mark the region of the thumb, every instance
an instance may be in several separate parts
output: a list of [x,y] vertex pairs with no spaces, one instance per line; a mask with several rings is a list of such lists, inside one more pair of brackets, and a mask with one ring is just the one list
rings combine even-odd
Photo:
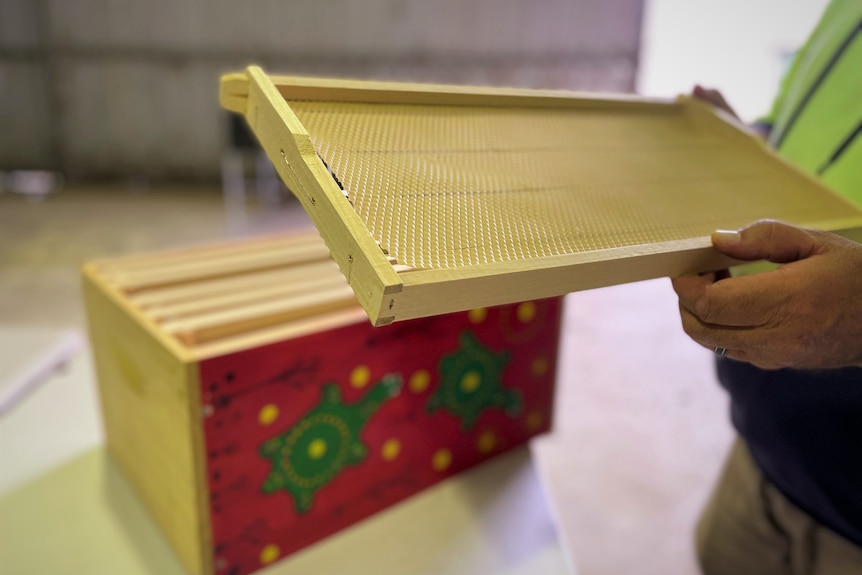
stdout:
[[808,258],[818,250],[818,244],[814,235],[807,230],[776,221],[762,220],[737,231],[718,230],[712,234],[713,245],[721,252],[737,259],[746,261],[765,260],[775,263],[786,263]]

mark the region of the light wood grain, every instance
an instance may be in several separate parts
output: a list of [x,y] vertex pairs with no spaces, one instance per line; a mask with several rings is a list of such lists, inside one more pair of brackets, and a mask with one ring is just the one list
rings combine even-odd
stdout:
[[[688,274],[725,269],[745,263],[725,256],[713,249],[708,238],[614,249],[601,252],[545,258],[523,262],[495,264],[450,270],[422,270],[402,274],[404,290],[390,297],[389,309],[396,321],[518,302],[609,286],[663,277],[675,277]],[[862,217],[840,222],[828,221],[839,226],[834,232],[855,241],[862,241]],[[822,229],[822,225],[813,222],[803,226],[813,229]],[[523,281],[529,277],[530,283]]]
[[357,215],[313,148],[308,134],[270,80],[259,68],[251,67],[247,71],[250,82],[247,119],[279,173],[288,185],[294,182],[294,191],[318,228],[328,230],[324,237],[334,259],[353,288],[360,303],[373,317],[378,315],[385,295],[401,289],[400,279],[387,260],[386,256]]
[[670,275],[675,276],[703,269],[722,269],[738,263],[711,249],[708,238],[658,244],[544,258],[540,259],[445,270],[424,270],[402,274],[404,290],[390,298],[390,311],[397,321],[441,313],[447,313],[554,296],[571,292]]
[[[634,109],[647,107],[651,110],[676,112],[677,105],[673,100],[621,94],[603,94],[558,90],[542,90],[479,86],[467,86],[306,77],[273,75],[270,79],[285,99],[342,102],[388,103],[430,105],[455,105],[491,107],[523,106],[536,107],[571,107],[600,109],[624,107]],[[228,93],[240,93],[241,89],[238,84],[225,86]],[[234,76],[233,81],[239,82]]]
[[312,278],[306,281],[283,285],[276,285],[260,288],[254,287],[242,292],[204,299],[151,309],[147,315],[156,321],[173,320],[181,318],[189,318],[200,314],[229,309],[248,304],[284,298],[296,295],[301,295],[344,285],[343,278]]
[[266,236],[247,238],[240,241],[216,242],[164,251],[125,255],[119,258],[89,262],[104,276],[116,271],[143,271],[149,269],[156,269],[179,262],[199,262],[216,260],[232,255],[243,254],[247,255],[274,249],[297,247],[305,245],[321,245],[316,233],[306,230],[302,232],[280,234],[275,236]]
[[150,267],[144,270],[116,270],[105,273],[106,280],[128,293],[148,288],[180,284],[202,277],[223,277],[256,270],[263,270],[329,259],[329,252],[325,245],[318,243],[288,247],[276,246],[248,253],[228,254],[215,258],[199,259],[191,257],[186,260]]
[[245,274],[231,278],[231,283],[224,283],[217,280],[202,280],[190,285],[184,285],[184,292],[167,297],[158,290],[145,293],[150,296],[162,296],[157,300],[150,299],[148,305],[129,299],[145,310],[148,316],[158,321],[173,316],[187,316],[204,310],[229,306],[243,301],[304,292],[312,289],[334,285],[344,285],[344,278],[332,262],[320,262],[326,264],[325,273],[317,273],[318,264],[278,270],[270,275],[260,274]]
[[267,345],[275,342],[288,340],[345,326],[362,322],[367,322],[367,317],[363,309],[358,304],[334,311],[325,311],[312,316],[297,319],[269,327],[260,328],[247,332],[221,338],[213,341],[190,345],[190,350],[198,361],[241,350]]
[[164,332],[175,335],[188,346],[283,323],[329,311],[346,308],[356,305],[354,295],[350,287],[343,284],[311,293],[297,294],[275,300],[252,304],[240,305],[227,309],[199,315],[184,319],[164,322],[161,327]]
[[344,280],[335,263],[330,260],[309,263],[299,266],[291,266],[264,271],[254,271],[224,278],[215,278],[207,277],[186,285],[156,288],[128,294],[129,301],[144,309],[166,305],[172,305],[208,297],[218,297],[223,295],[242,292],[247,290],[291,283],[305,277],[322,275]]
[[97,373],[108,448],[123,469],[184,566],[193,575],[212,574],[208,514],[200,457],[202,450],[196,364],[190,363],[187,350],[163,333],[100,278],[93,268],[84,268],[84,289],[89,331]]
[[248,76],[244,73],[234,73],[222,77],[220,86],[219,99],[221,106],[226,109],[241,114],[245,114],[248,100]]

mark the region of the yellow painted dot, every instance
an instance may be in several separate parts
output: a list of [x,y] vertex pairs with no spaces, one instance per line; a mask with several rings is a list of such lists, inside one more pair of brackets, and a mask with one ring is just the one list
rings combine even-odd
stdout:
[[392,438],[385,441],[381,449],[381,454],[384,460],[391,461],[398,457],[401,447],[399,440]]
[[325,441],[319,438],[311,441],[308,446],[307,450],[309,458],[315,459],[319,459],[323,457],[326,453],[327,449],[327,445]]
[[279,415],[279,411],[278,407],[274,404],[267,404],[260,410],[258,419],[261,425],[270,425],[277,419]]
[[530,431],[536,431],[541,427],[544,422],[544,418],[540,412],[534,411],[528,414],[526,418],[525,423],[526,428]]
[[543,375],[547,372],[548,368],[548,361],[543,357],[538,357],[532,362],[531,367],[531,371],[534,376],[539,377]]
[[519,305],[516,312],[517,317],[520,322],[524,323],[528,323],[534,319],[536,314],[536,308],[535,303],[531,302],[524,302]]
[[415,371],[410,378],[408,384],[410,390],[415,393],[420,393],[426,390],[430,382],[430,375],[428,371],[424,370]]
[[476,324],[480,324],[486,319],[487,315],[487,310],[484,308],[477,308],[471,309],[468,313],[468,317],[471,323]]
[[489,453],[493,450],[497,443],[497,439],[493,432],[489,431],[484,431],[479,437],[476,444],[477,449],[480,453],[485,454]]
[[444,448],[445,449],[440,449],[435,452],[432,457],[432,468],[436,471],[444,471],[451,465],[452,459],[452,454],[449,450]]
[[481,375],[475,371],[469,371],[463,375],[460,381],[460,388],[465,393],[472,393],[478,389],[481,384]]
[[362,388],[366,386],[370,379],[370,371],[368,367],[364,365],[360,365],[353,369],[350,376],[350,381],[354,388]]
[[274,544],[269,544],[264,547],[261,552],[259,558],[261,563],[265,565],[273,562],[280,557],[280,550],[278,546]]

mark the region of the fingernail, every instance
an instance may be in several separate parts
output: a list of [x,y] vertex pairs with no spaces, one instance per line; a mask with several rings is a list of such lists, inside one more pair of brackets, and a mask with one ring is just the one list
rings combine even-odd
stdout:
[[735,230],[716,230],[713,234],[713,240],[719,240],[723,243],[735,243],[740,241],[741,237],[739,232]]

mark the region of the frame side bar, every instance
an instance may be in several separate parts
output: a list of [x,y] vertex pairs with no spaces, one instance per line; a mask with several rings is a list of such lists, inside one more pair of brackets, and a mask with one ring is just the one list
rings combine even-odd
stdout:
[[296,195],[316,225],[339,267],[353,289],[359,302],[375,325],[381,325],[390,321],[384,317],[389,295],[400,292],[403,286],[402,281],[381,249],[334,180],[315,151],[308,133],[270,79],[260,68],[250,67],[247,71],[249,82],[249,97],[245,116],[279,174]]

